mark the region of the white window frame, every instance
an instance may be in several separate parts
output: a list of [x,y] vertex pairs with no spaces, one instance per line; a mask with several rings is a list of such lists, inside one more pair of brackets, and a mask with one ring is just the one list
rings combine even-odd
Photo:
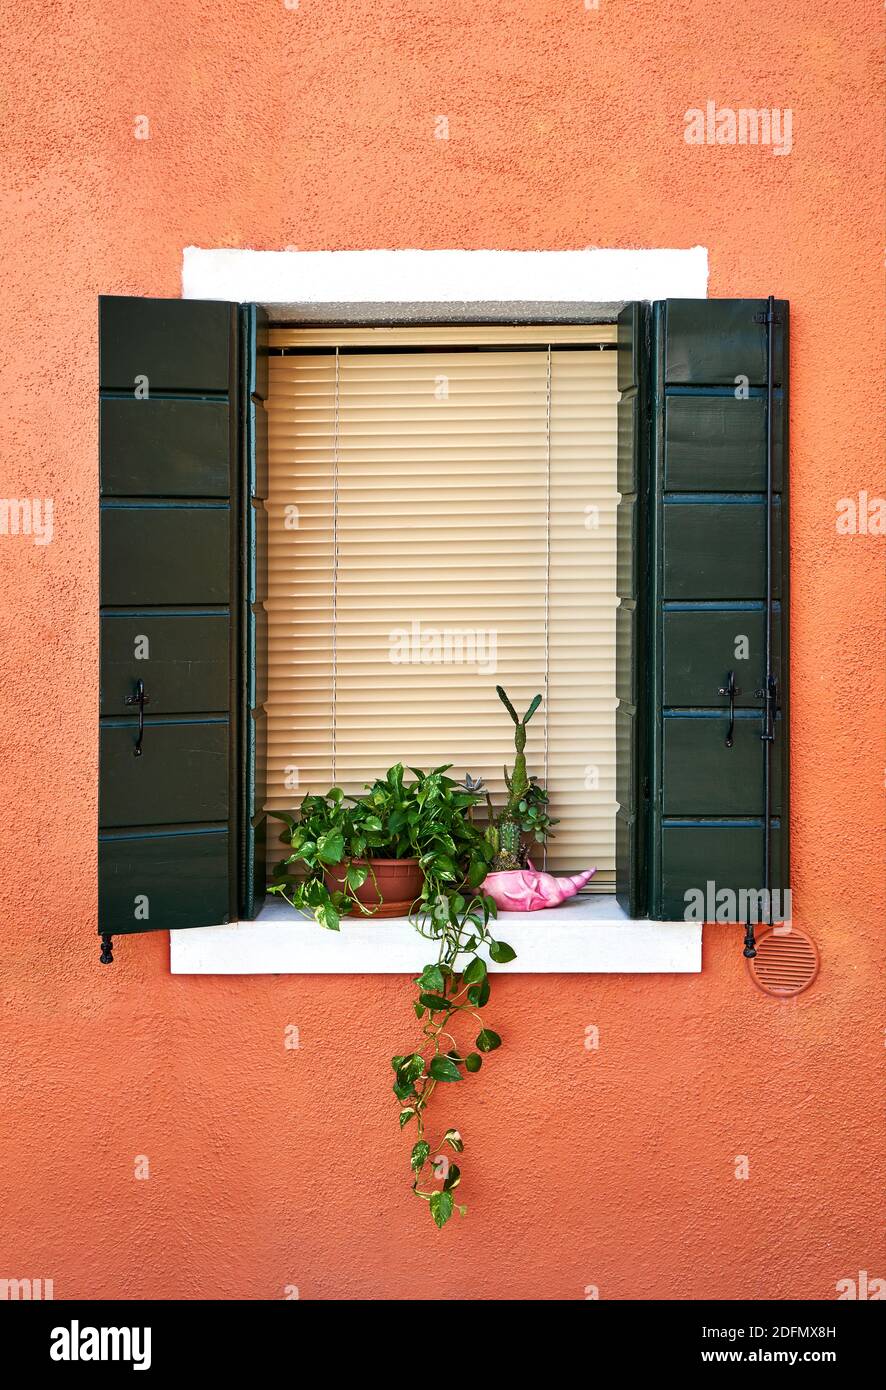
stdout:
[[[260,251],[187,247],[183,253],[182,298],[260,304],[274,322],[311,323],[473,322],[484,321],[565,322],[610,320],[625,303],[635,300],[707,297],[708,259],[707,248],[630,250],[593,248],[543,252],[475,250]],[[419,939],[409,921],[345,922],[340,933],[328,932],[300,918],[285,904],[271,900],[257,920],[170,932],[170,969],[173,974],[412,974],[420,963]],[[505,968],[511,973],[698,973],[701,968],[701,923],[631,921],[610,896],[575,898],[554,911],[502,915],[502,934],[517,950],[517,961]]]

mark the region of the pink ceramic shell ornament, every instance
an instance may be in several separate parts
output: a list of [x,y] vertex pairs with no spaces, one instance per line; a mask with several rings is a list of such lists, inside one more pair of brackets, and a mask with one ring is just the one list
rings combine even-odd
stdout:
[[494,872],[488,875],[482,884],[482,891],[494,899],[501,911],[526,912],[555,907],[577,894],[588,882],[595,873],[596,867],[572,876],[558,876],[536,871],[531,864],[525,869]]

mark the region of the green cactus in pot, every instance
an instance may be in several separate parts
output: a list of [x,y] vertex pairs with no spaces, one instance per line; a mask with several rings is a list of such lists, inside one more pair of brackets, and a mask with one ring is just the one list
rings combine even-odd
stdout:
[[495,815],[488,792],[489,823],[486,834],[494,854],[491,872],[524,868],[526,859],[522,838],[524,833],[531,832],[539,843],[543,843],[555,821],[551,820],[546,811],[547,796],[535,779],[528,776],[525,757],[526,727],[542,701],[542,694],[535,695],[521,719],[502,686],[496,686],[496,692],[515,724],[515,761],[510,773],[506,767],[503,774],[509,797],[500,813]]

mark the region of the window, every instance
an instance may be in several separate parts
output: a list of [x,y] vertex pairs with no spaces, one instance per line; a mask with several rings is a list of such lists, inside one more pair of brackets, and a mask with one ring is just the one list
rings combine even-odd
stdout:
[[[268,733],[266,810],[289,809],[306,793],[323,793],[334,783],[353,794],[397,761],[425,768],[452,761],[456,777],[481,775],[496,802],[504,796],[502,766],[512,758],[512,728],[493,690],[501,683],[522,708],[539,689],[546,696],[529,733],[529,766],[547,789],[560,822],[545,865],[555,872],[595,865],[594,890],[613,892],[615,863],[616,371],[615,327],[603,325],[569,329],[270,330],[267,632]],[[281,857],[272,833],[270,858]]]
[[[547,722],[531,752],[561,801],[563,862],[614,864],[618,900],[633,917],[682,919],[688,892],[788,885],[787,304],[773,300],[677,300],[628,304],[619,312],[615,351],[575,342],[576,328],[474,340],[459,326],[431,341],[399,328],[379,353],[338,329],[297,339],[306,356],[268,359],[268,329],[257,305],[111,298],[100,300],[101,680],[99,783],[99,924],[106,960],[113,935],[255,918],[264,898],[265,802],[332,774],[358,783],[398,755],[408,731],[418,754],[434,754],[430,722],[448,761],[457,729],[477,732],[455,762],[492,778],[507,744],[497,705],[481,706],[476,675],[534,694],[539,666],[547,675]],[[480,591],[489,603],[472,625],[496,636],[496,662],[396,663],[380,643],[413,637],[412,622],[455,630],[483,656],[462,615]],[[316,432],[304,447],[317,481],[303,497],[298,457],[302,415]],[[289,379],[293,402],[315,395],[310,409],[280,403],[269,476],[265,434]],[[308,728],[313,736],[294,750],[300,787],[284,787],[292,726]],[[294,476],[298,523],[295,546],[279,525]],[[426,399],[429,372],[448,381],[449,399]],[[454,559],[448,588],[432,579],[437,557]],[[598,534],[573,535],[578,512],[599,523]],[[599,788],[580,784],[599,758]],[[613,488],[612,409],[618,421]],[[439,480],[427,461],[443,448]],[[366,721],[373,700],[385,718]]]

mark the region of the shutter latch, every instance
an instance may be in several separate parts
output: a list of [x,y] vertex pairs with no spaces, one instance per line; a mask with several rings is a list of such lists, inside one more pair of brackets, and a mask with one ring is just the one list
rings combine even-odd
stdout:
[[718,689],[719,696],[729,696],[729,723],[725,741],[725,745],[728,749],[733,747],[735,716],[735,696],[741,693],[735,682],[735,671],[729,670],[726,686]]
[[763,700],[761,741],[772,742],[775,738],[775,720],[778,708],[777,689],[777,682],[774,675],[770,675],[765,689],[756,690],[756,697]]
[[125,698],[125,705],[130,706],[137,705],[139,713],[138,734],[134,749],[134,754],[137,758],[142,755],[142,743],[144,735],[144,705],[151,702],[146,694],[143,680],[139,678],[136,683],[136,694]]
[[754,314],[754,323],[762,325],[780,325],[782,321],[781,317],[767,309],[766,311],[762,311]]

